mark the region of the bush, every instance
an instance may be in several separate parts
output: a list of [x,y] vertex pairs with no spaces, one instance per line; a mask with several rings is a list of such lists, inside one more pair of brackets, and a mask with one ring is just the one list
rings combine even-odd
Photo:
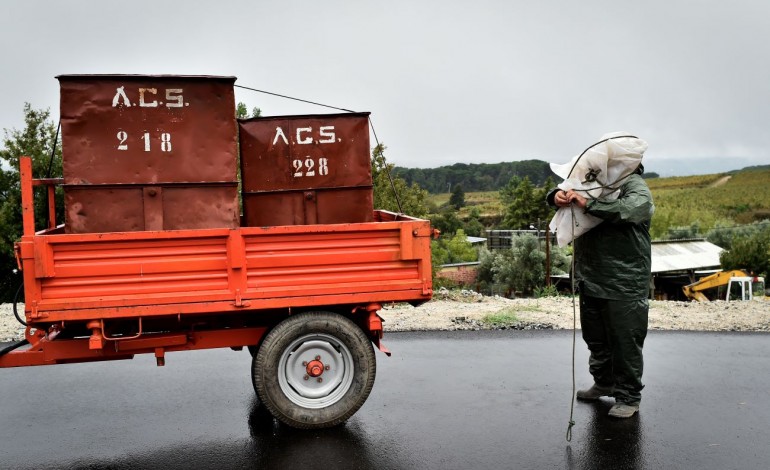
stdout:
[[560,295],[557,288],[553,285],[548,285],[550,286],[546,286],[535,288],[534,292],[535,298],[552,297],[557,297]]

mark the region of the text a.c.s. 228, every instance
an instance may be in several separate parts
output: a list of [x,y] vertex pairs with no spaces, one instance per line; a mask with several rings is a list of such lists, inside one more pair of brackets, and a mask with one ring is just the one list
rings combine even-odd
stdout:
[[[335,126],[330,125],[326,126],[319,126],[316,131],[312,126],[304,127],[297,127],[292,136],[296,138],[292,140],[292,144],[299,146],[304,145],[317,144],[322,145],[335,143],[339,141],[336,136]],[[291,163],[294,178],[298,178],[320,176],[325,176],[329,175],[329,160],[325,157],[312,158],[311,156],[306,156],[305,158],[293,159]],[[273,146],[284,144],[288,146],[290,142],[285,131],[280,126],[276,128],[272,143]]]

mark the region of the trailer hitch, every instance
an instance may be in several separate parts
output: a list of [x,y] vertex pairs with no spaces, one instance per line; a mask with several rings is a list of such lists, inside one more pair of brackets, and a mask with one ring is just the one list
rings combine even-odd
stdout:
[[138,317],[138,333],[132,336],[108,336],[106,332],[106,328],[104,319],[98,320],[92,320],[87,323],[87,328],[91,330],[92,333],[89,339],[89,349],[103,349],[107,341],[112,341],[116,342],[140,338],[143,334],[142,317]]
[[356,306],[352,311],[355,315],[355,313],[362,310],[368,312],[368,316],[366,322],[363,326],[368,334],[370,338],[377,348],[389,357],[392,355],[391,351],[383,344],[381,340],[383,336],[383,328],[382,323],[383,319],[377,313],[382,307],[382,305],[378,303],[372,303],[365,306]]

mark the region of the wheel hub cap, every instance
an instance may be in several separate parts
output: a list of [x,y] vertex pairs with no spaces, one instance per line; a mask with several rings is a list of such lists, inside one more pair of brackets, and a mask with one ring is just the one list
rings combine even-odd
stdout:
[[306,370],[308,375],[311,377],[318,377],[322,375],[324,370],[324,364],[319,360],[313,360],[307,364]]
[[334,404],[346,394],[352,384],[354,375],[353,358],[349,349],[338,338],[325,333],[316,333],[298,338],[289,345],[283,353],[278,364],[278,381],[281,389],[290,401],[305,408],[318,409]]

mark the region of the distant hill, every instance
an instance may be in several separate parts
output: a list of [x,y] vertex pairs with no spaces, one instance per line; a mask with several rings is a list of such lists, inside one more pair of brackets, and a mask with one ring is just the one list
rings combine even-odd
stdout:
[[512,176],[516,175],[522,178],[526,176],[537,186],[542,185],[548,177],[553,175],[547,162],[539,160],[524,160],[511,162],[471,164],[460,163],[436,168],[412,168],[394,167],[393,174],[403,178],[410,184],[415,183],[433,194],[448,193],[456,184],[460,184],[465,192],[497,191],[508,183]]
[[732,173],[731,174],[737,173],[743,171],[763,171],[770,170],[770,165],[755,165],[757,166],[752,166],[746,167],[740,170],[735,170],[728,173]]
[[[770,179],[770,165],[743,168],[735,171],[704,175],[653,178],[647,180],[656,207],[651,226],[651,235],[656,239],[667,237],[671,228],[684,228],[698,237],[704,236],[712,229],[719,226],[727,230],[734,230],[729,226],[748,224],[770,219],[770,198],[766,198],[767,184]],[[498,228],[506,210],[497,191],[465,192],[466,205],[456,213],[460,220],[467,221],[475,209],[480,215],[479,219],[487,230]],[[448,205],[449,195],[445,189],[443,194],[432,194],[428,200],[439,209]]]
[[644,159],[644,166],[646,171],[658,173],[663,177],[692,176],[725,173],[737,171],[740,169],[767,167],[767,160],[746,158],[705,157],[701,158],[661,158],[651,157]]
[[[551,172],[548,161],[529,160],[495,163],[491,164],[485,163],[461,163],[435,168],[414,168],[394,167],[393,174],[403,178],[410,184],[415,183],[432,194],[449,193],[456,184],[460,184],[465,192],[474,192],[497,191],[506,185],[514,175],[522,178],[528,176],[533,185],[540,186],[550,175],[556,182],[561,181]],[[757,165],[734,169],[746,159],[678,159],[654,160],[644,161],[646,178],[704,175],[732,173],[750,170],[770,170],[770,165]],[[717,167],[721,169],[711,171]]]

